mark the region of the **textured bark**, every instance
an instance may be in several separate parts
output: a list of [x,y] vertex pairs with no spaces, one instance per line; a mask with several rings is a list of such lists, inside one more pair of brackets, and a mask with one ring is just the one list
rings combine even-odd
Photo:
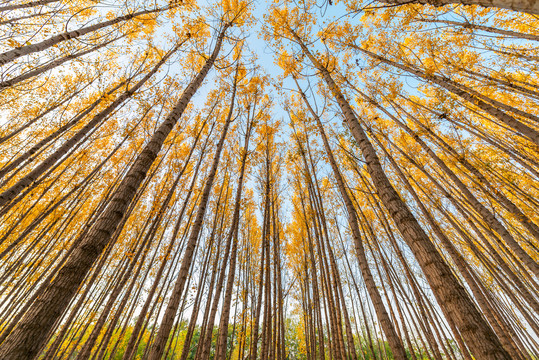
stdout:
[[458,281],[412,213],[396,191],[384,172],[377,154],[372,144],[361,126],[352,109],[328,71],[312,54],[296,33],[292,32],[294,39],[301,47],[304,53],[319,71],[336,100],[343,114],[347,124],[359,147],[365,160],[367,170],[375,186],[381,200],[393,219],[397,227],[418,261],[446,317],[451,317],[465,340],[473,355],[478,359],[510,359],[497,337],[476,307],[466,291]]
[[[135,93],[149,80],[181,45],[181,43],[171,51],[166,54],[154,67],[154,68],[132,87],[124,92],[106,108],[94,116],[89,122],[38,165],[30,172],[19,180],[13,185],[0,194],[0,208],[6,205],[18,195],[21,191],[29,186],[54,165],[58,165],[69,150],[78,143],[91,131],[104,121],[114,110]],[[99,104],[99,99],[81,114],[82,117],[93,108]],[[29,150],[30,156],[34,151],[37,151],[37,147],[42,145],[41,142]],[[82,118],[80,117],[73,119],[73,123],[66,125],[68,129]],[[11,202],[10,207],[22,199],[22,197]],[[63,127],[58,130],[64,130]]]
[[384,149],[386,155],[398,175],[418,205],[430,226],[458,268],[460,273],[464,277],[474,296],[490,324],[492,325],[504,347],[513,358],[518,359],[522,357],[517,348],[511,343],[511,338],[515,334],[510,334],[504,329],[498,325],[500,316],[490,305],[485,297],[481,282],[477,282],[474,277],[473,271],[468,265],[465,259],[457,250],[436,222],[431,214],[425,206],[408,180],[389,152]]
[[244,146],[242,156],[240,174],[238,181],[238,186],[236,192],[234,210],[231,228],[229,236],[231,242],[233,241],[230,259],[230,263],[221,316],[219,326],[219,332],[215,354],[215,359],[225,359],[227,346],[228,327],[233,286],[234,285],[237,257],[238,237],[240,214],[240,208],[242,195],[243,183],[247,158],[249,151],[249,142],[253,125],[251,120],[247,120],[249,121],[244,140]]
[[[151,360],[158,360],[162,357],[176,314],[191,263],[193,254],[199,234],[202,228],[202,224],[213,183],[219,162],[221,153],[232,117],[234,99],[234,95],[232,103],[215,153],[211,169],[205,184],[201,197],[200,203],[186,247],[177,279],[175,284],[162,321],[148,357]],[[211,60],[211,65],[217,56],[227,29],[231,25],[227,24],[220,33],[213,53],[207,63]]]
[[53,36],[47,39],[34,44],[18,47],[0,54],[0,66],[8,63],[20,57],[44,50],[56,45],[64,41],[77,38],[84,35],[112,25],[135,18],[139,16],[163,11],[167,9],[167,7],[161,8],[140,11],[114,18],[114,19],[78,29]]
[[[81,244],[82,239],[87,235],[103,210],[110,202],[111,198],[110,194],[106,194],[92,214],[81,232],[71,245],[65,254],[59,253],[58,258],[61,254],[63,257],[50,263],[56,266],[49,274],[45,280],[26,303],[24,307],[18,314],[17,320],[23,318],[27,314],[28,310],[32,311],[32,304],[42,296],[48,288],[48,286],[61,270],[66,262],[70,259],[72,255]],[[150,179],[155,175],[155,171],[147,177],[145,182],[140,188],[134,200],[128,208],[124,217],[114,233],[101,258],[105,257],[111,252],[111,244],[114,244],[119,236],[125,222],[132,212],[142,193],[148,184]],[[13,328],[19,325],[19,321],[14,321],[10,324],[9,331],[6,330],[2,335],[2,340],[10,334]],[[110,189],[115,189],[119,179],[118,179],[111,185]],[[92,278],[86,284],[87,288],[92,286]],[[61,233],[52,235],[53,239],[60,237]],[[52,331],[47,334],[42,334],[48,338],[52,333]],[[100,267],[94,267],[95,271],[99,272]],[[105,263],[100,260],[98,265]],[[79,209],[75,208],[74,215]],[[126,171],[121,173],[126,173],[128,166],[126,166]],[[44,252],[41,256],[45,256]],[[102,303],[98,303],[98,307]],[[66,305],[66,309],[70,307]]]
[[451,25],[452,26],[456,26],[464,28],[489,32],[511,37],[529,40],[539,41],[539,35],[528,34],[520,32],[515,31],[496,28],[488,26],[475,24],[467,22],[462,22],[454,21],[439,19],[421,19],[420,22]]
[[[522,281],[521,278],[514,273],[506,262],[500,255],[496,249],[490,243],[477,228],[459,202],[429,173],[401,149],[394,144],[393,145],[408,161],[421,171],[452,204],[460,212],[464,218],[466,218],[479,237],[483,242],[490,256],[494,258],[499,269],[503,270],[511,280],[511,281],[519,290],[522,296],[530,305],[533,309],[539,309],[539,304],[533,294],[528,289]],[[492,235],[497,242],[497,238],[493,233]],[[470,246],[476,246],[470,242]],[[466,235],[461,237],[467,239]],[[458,227],[455,228],[459,231]]]
[[150,141],[139,155],[130,169],[116,190],[109,205],[96,222],[93,227],[84,238],[80,239],[80,244],[73,252],[56,277],[49,285],[42,296],[36,302],[0,347],[0,357],[6,360],[28,358],[33,358],[44,344],[47,334],[64,311],[67,305],[76,292],[89,270],[107,245],[114,231],[122,219],[124,213],[157,156],[166,138],[187,107],[190,100],[203,81],[218,55],[224,35],[224,30],[219,36],[214,50],[198,74],[188,86],[171,112],[153,135]]
[[[153,218],[150,225],[150,221],[146,221],[145,225],[140,233],[142,235],[146,227],[149,225],[149,229],[141,242],[137,241],[135,246],[129,251],[135,255],[130,260],[128,266],[122,267],[123,274],[120,276],[119,280],[112,291],[106,304],[99,318],[82,348],[77,355],[76,360],[82,360],[90,358],[91,353],[103,328],[116,301],[128,280],[132,277],[130,287],[124,295],[122,302],[124,306],[130,292],[134,284],[134,280],[138,278],[138,274],[141,270],[141,267],[146,256],[151,247],[151,244],[171,200],[181,175],[175,180],[162,204],[160,205],[157,213]],[[115,324],[109,320],[107,333],[114,328]],[[154,203],[155,205],[161,199],[157,198]],[[136,265],[138,269],[133,273]],[[116,313],[120,311],[117,308]]]
[[365,283],[371,299],[373,303],[379,320],[390,345],[393,355],[397,359],[407,360],[407,358],[404,346],[393,325],[378,290],[367,261],[358,222],[356,211],[352,202],[348,194],[345,182],[338,168],[337,162],[334,157],[322,124],[318,116],[313,110],[303,92],[296,83],[304,102],[315,120],[323,141],[325,151],[330,163],[333,173],[338,185],[339,191],[347,209],[348,221],[353,236],[356,254]]
[[[70,314],[67,318],[63,327],[59,333],[55,335],[55,340],[47,350],[44,356],[43,360],[49,360],[53,359],[64,340],[64,338],[68,331],[71,326],[75,323],[74,320],[81,315],[81,310],[88,299],[87,299],[93,284],[95,284],[97,279],[100,274],[100,271],[94,271],[88,283],[89,286],[86,286],[84,293],[82,293],[77,302],[74,306]],[[105,265],[106,260],[107,256],[103,256],[98,264],[97,269],[98,269]],[[109,247],[108,252],[110,252],[111,247]]]
[[[528,139],[539,147],[539,132],[533,128],[525,124],[514,117],[502,111],[498,107],[504,108],[508,111],[512,111],[524,117],[518,109],[508,110],[508,106],[492,99],[486,97],[475,91],[453,81],[435,74],[428,74],[414,67],[398,63],[355,45],[351,44],[346,45],[384,63],[408,72],[433,83],[460,97],[498,120],[516,131],[516,133]],[[538,118],[534,115],[531,119],[535,121]]]
[[401,5],[413,3],[431,5],[437,7],[453,4],[466,5],[477,5],[489,8],[490,7],[513,10],[539,16],[539,2],[532,0],[377,0],[386,4],[397,5]]
[[37,0],[39,1],[35,1],[21,4],[9,5],[0,7],[0,12],[11,10],[14,10],[28,8],[39,6],[47,5],[51,3],[58,2],[61,0]]

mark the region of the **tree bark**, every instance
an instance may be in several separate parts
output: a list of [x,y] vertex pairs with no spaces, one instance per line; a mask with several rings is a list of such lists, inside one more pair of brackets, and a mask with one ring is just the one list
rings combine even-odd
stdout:
[[126,209],[131,202],[136,192],[157,156],[166,138],[187,107],[188,103],[203,81],[218,56],[225,33],[229,25],[225,25],[218,37],[214,50],[198,74],[188,86],[171,112],[153,135],[150,141],[139,155],[115,192],[110,204],[102,214],[87,235],[79,241],[80,245],[75,249],[58,274],[35,303],[0,347],[0,357],[7,360],[34,358],[46,340],[46,335],[53,327],[56,321],[65,310],[67,305],[76,292],[88,272],[108,243],[112,234],[121,220]]
[[[193,259],[192,257],[202,226],[203,220],[219,162],[222,149],[225,141],[228,128],[232,119],[236,89],[236,79],[234,83],[234,88],[230,108],[218,143],[216,149],[211,169],[204,186],[196,216],[185,250],[178,276],[175,285],[157,334],[149,354],[148,359],[153,360],[158,360],[162,357],[176,313],[187,277],[189,268]],[[214,57],[216,57],[226,30],[230,26],[227,24],[222,31],[215,46]]]
[[[105,119],[120,105],[142,87],[160,68],[181,45],[179,43],[174,49],[169,52],[155,65],[153,69],[131,88],[127,90],[103,110],[94,116],[89,122],[38,165],[29,173],[20,179],[13,185],[0,194],[0,208],[6,205],[18,195],[21,191],[29,186],[49,169],[54,165],[58,163],[63,156],[86,135],[97,126]],[[98,100],[86,110],[89,110],[98,105],[100,100]],[[41,146],[41,142],[28,152],[32,153],[37,146]],[[9,205],[12,206],[22,198],[20,197]],[[77,116],[76,121],[81,119]],[[82,114],[86,115],[86,111]]]
[[440,7],[453,4],[466,5],[477,5],[488,8],[492,7],[496,8],[512,10],[534,15],[539,15],[539,2],[532,0],[377,0],[381,2],[392,5],[401,5],[413,3],[420,4],[427,4],[436,7]]
[[364,280],[382,327],[390,345],[393,355],[397,359],[406,360],[407,357],[405,349],[401,339],[398,335],[393,324],[390,319],[373,277],[366,257],[358,222],[356,211],[352,202],[347,192],[345,182],[339,170],[328,141],[322,124],[319,118],[310,105],[305,95],[296,82],[296,84],[305,104],[314,118],[321,135],[326,153],[327,155],[342,198],[346,206],[348,217],[348,222],[353,236],[356,254]]
[[478,359],[510,359],[497,337],[476,307],[465,290],[458,281],[414,216],[392,185],[384,172],[377,154],[372,144],[361,126],[352,109],[328,71],[314,56],[295,32],[291,31],[294,39],[300,46],[305,54],[319,71],[336,100],[344,116],[345,120],[361,151],[366,163],[367,170],[372,179],[381,200],[393,219],[397,227],[418,261],[446,317],[452,318],[474,356]]
[[9,5],[0,7],[0,12],[4,12],[5,11],[21,9],[34,7],[39,6],[47,5],[51,3],[58,2],[61,0],[37,0],[39,1],[35,1],[21,4]]
[[0,54],[0,66],[4,65],[20,57],[44,50],[56,45],[64,41],[70,40],[109,26],[132,19],[139,16],[164,11],[170,7],[160,8],[140,11],[133,13],[117,17],[111,20],[85,27],[75,30],[62,33],[51,37],[38,43],[18,47]]

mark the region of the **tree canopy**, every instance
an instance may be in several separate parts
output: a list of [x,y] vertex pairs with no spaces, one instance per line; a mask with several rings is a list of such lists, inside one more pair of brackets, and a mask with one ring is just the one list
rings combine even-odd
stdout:
[[0,359],[178,359],[261,360],[478,359],[539,359],[539,2],[518,0],[307,0],[260,2],[245,0],[0,0]]

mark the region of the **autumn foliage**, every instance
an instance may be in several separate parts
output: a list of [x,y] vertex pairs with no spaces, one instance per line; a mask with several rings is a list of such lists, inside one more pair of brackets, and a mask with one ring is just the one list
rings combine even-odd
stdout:
[[207,1],[127,0],[0,0],[0,359],[220,359],[350,359],[467,359],[539,359],[539,7],[535,1],[509,0],[360,0],[251,2],[244,0]]

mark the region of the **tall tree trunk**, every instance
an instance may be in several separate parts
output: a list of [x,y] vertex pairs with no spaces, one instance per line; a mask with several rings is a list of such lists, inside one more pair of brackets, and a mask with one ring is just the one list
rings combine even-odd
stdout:
[[[105,119],[120,105],[142,87],[160,68],[181,45],[181,43],[166,54],[153,68],[153,69],[131,88],[122,93],[119,97],[103,110],[94,116],[89,122],[38,165],[29,173],[20,179],[13,185],[0,194],[0,208],[6,205],[18,195],[21,191],[29,186],[54,165],[59,163],[60,159],[65,156],[67,152]],[[13,206],[16,202],[20,201],[21,197],[11,203],[10,206]],[[97,100],[89,109],[95,104],[97,107]],[[77,121],[80,119],[77,116]],[[176,111],[173,110],[172,114]]]
[[228,327],[230,312],[230,306],[232,298],[232,293],[235,277],[235,272],[237,257],[238,237],[240,214],[240,209],[243,185],[243,181],[245,172],[247,157],[249,153],[249,142],[254,119],[248,119],[248,123],[244,141],[244,146],[242,152],[241,168],[236,193],[233,217],[231,229],[228,237],[233,241],[230,259],[230,263],[224,300],[219,326],[219,332],[215,354],[215,359],[226,359]]
[[537,1],[521,0],[410,0],[379,0],[377,1],[392,5],[401,5],[413,3],[431,5],[437,7],[453,4],[468,5],[477,5],[489,8],[490,7],[512,10],[534,15],[539,15],[539,4]]
[[15,10],[34,7],[38,6],[47,5],[51,3],[58,2],[62,0],[38,0],[36,1],[28,2],[28,3],[9,5],[4,6],[0,7],[0,12],[2,12],[11,10]]
[[188,86],[171,112],[153,135],[150,141],[139,155],[112,197],[111,203],[101,215],[90,231],[79,241],[80,245],[75,249],[58,274],[35,303],[0,347],[0,357],[7,360],[26,359],[35,357],[46,340],[46,335],[53,327],[57,320],[62,314],[92,266],[103,251],[117,227],[140,185],[157,156],[165,140],[186,108],[190,100],[203,81],[218,56],[226,30],[230,25],[226,24],[220,33],[212,53],[198,74]]
[[446,317],[452,318],[474,356],[479,360],[510,359],[497,337],[476,307],[466,291],[458,281],[412,213],[391,184],[384,171],[374,148],[355,115],[352,109],[328,71],[309,50],[298,35],[292,31],[293,38],[301,47],[304,53],[319,71],[336,100],[344,116],[345,120],[361,151],[365,160],[367,170],[372,179],[381,200],[393,219],[397,227],[418,261]]
[[304,93],[296,82],[299,91],[307,107],[314,118],[321,134],[325,150],[329,160],[333,173],[338,185],[339,191],[347,209],[348,221],[353,236],[356,254],[364,280],[366,284],[369,295],[374,305],[377,314],[392,351],[393,355],[396,359],[405,360],[408,358],[402,341],[398,335],[384,305],[369,267],[364,248],[355,208],[347,192],[346,186],[330,147],[322,124],[319,118],[310,105]]
[[164,11],[170,7],[164,7],[153,9],[140,11],[114,18],[114,19],[102,22],[75,30],[56,35],[37,43],[19,47],[0,54],[0,66],[8,63],[20,57],[44,50],[56,45],[64,41],[76,38],[103,28],[144,15]]
[[[237,80],[237,74],[234,82],[231,103],[227,117],[218,143],[216,147],[216,152],[214,156],[212,166],[204,187],[194,223],[186,246],[184,255],[175,285],[157,334],[149,354],[148,359],[153,360],[160,360],[164,352],[168,337],[174,321],[185,283],[192,260],[192,256],[201,230],[207,205],[219,163],[221,153],[232,118],[235,100]],[[229,25],[226,25],[222,31],[216,45],[216,51],[220,46],[225,32]]]

